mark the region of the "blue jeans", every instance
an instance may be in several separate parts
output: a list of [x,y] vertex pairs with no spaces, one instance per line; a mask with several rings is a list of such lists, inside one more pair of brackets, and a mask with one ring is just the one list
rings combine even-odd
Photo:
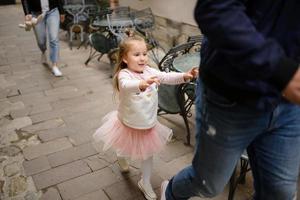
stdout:
[[296,192],[298,173],[299,175],[300,149],[300,107],[283,101],[272,110],[268,112],[259,111],[245,107],[222,97],[210,90],[197,87],[197,94],[204,93],[197,96],[196,105],[196,115],[197,127],[196,140],[196,149],[192,164],[181,171],[171,179],[167,187],[166,194],[166,200],[186,200],[193,196],[209,197],[213,197],[222,192],[224,188],[231,176],[235,166],[239,159],[243,151],[247,148],[254,179],[255,197],[256,200],[292,200]]
[[[41,22],[36,25],[34,29],[38,46],[43,53],[46,51],[47,47],[47,33],[48,33],[50,52],[50,61],[53,63],[57,63],[58,59],[59,51],[59,39],[58,35],[59,31],[60,17],[59,12],[57,8],[56,8],[47,12],[45,16]],[[36,16],[35,14],[32,15]]]

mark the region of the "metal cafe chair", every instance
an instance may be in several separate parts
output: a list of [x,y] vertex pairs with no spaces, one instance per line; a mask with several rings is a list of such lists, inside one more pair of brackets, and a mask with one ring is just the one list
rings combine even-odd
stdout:
[[110,32],[115,37],[118,42],[118,43],[126,37],[126,36],[125,32],[129,29],[127,28],[133,28],[134,25],[131,16],[130,9],[127,7],[116,7],[111,14],[107,14],[107,18],[108,28]]
[[[234,200],[234,197],[236,189],[239,183],[240,184],[245,184],[246,174],[246,173],[250,171],[251,169],[247,152],[245,151],[244,151],[240,158],[240,161],[235,168],[229,182],[229,187],[228,200]],[[240,169],[239,174],[237,172],[238,165],[240,165]]]
[[[191,135],[188,121],[188,117],[192,117],[191,108],[195,100],[195,94],[196,82],[189,82],[178,85],[168,85],[160,84],[158,92],[158,115],[167,114],[180,114],[184,121],[187,131],[185,144],[190,145],[190,135]],[[174,47],[170,49],[165,56],[161,61],[158,68],[162,71],[168,72],[175,71],[180,71],[174,67],[174,63],[175,59],[186,54],[188,54],[192,47],[194,46],[195,42],[188,42],[190,43],[185,43]]]
[[203,42],[204,36],[202,35],[197,35],[193,36],[190,36],[188,37],[187,42],[196,42],[194,43],[198,45],[194,45],[199,49],[195,49],[195,51],[200,51],[201,46],[202,44],[202,40]]
[[112,43],[114,42],[112,41],[103,34],[98,32],[94,32],[96,33],[92,33],[89,35],[90,51],[88,59],[85,61],[85,65],[87,65],[92,59],[97,57],[97,60],[100,61],[101,57],[105,54],[109,53],[111,49],[116,48],[116,44]]
[[73,39],[75,35],[79,34],[80,36],[81,43],[85,42],[84,41],[84,38],[85,30],[88,24],[88,17],[87,13],[83,12],[85,11],[85,0],[64,0],[64,5],[63,7],[67,14],[66,19],[72,18],[70,19],[72,19],[71,23],[69,20],[68,24],[62,25],[63,29],[67,30],[69,35],[69,45],[72,50],[73,40]]
[[155,30],[155,18],[152,12],[151,8],[144,8],[146,9],[139,10],[132,12],[132,18],[134,25],[135,29],[144,37],[149,47],[149,55],[150,59],[152,59],[157,66],[163,57],[165,55],[165,51],[164,49],[155,38],[153,35],[153,31]]
[[186,42],[188,43],[181,44],[177,46],[171,48],[166,54],[160,62],[159,65],[159,69],[162,71],[167,71],[165,72],[174,71],[178,71],[178,70],[174,68],[173,63],[174,59],[182,55],[189,53],[189,52],[195,44],[195,42]]
[[90,55],[89,56],[85,63],[86,66],[92,58],[98,57],[99,61],[103,55],[107,54],[110,61],[111,67],[113,68],[116,61],[116,54],[118,50],[117,47],[120,41],[126,37],[126,31],[134,26],[132,21],[129,7],[117,7],[109,10],[103,10],[107,18],[99,18],[94,25],[98,26],[102,32],[94,33],[89,37],[89,42],[91,45]]

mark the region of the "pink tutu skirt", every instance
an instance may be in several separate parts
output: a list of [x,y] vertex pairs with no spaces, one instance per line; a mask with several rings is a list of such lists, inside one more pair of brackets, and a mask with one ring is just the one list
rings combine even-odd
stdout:
[[172,134],[172,130],[158,122],[153,128],[142,130],[131,128],[125,125],[119,120],[117,115],[117,111],[114,111],[107,114],[103,119],[103,125],[97,129],[93,136],[95,140],[96,144],[101,141],[104,142],[103,150],[105,151],[112,147],[116,151],[119,156],[129,157],[134,160],[136,159],[140,160],[144,160],[156,153],[160,152],[168,141],[170,141]]

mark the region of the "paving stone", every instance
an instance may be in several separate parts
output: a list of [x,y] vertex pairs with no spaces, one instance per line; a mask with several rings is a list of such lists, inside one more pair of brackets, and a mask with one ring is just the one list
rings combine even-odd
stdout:
[[[90,106],[86,108],[80,112],[77,112],[72,115],[66,116],[64,117],[64,121],[69,125],[76,124],[80,121],[82,122],[89,123],[90,120],[94,120],[93,123],[96,119],[98,122],[98,126],[101,122],[101,120],[104,116],[106,112],[102,110],[105,108],[105,104],[101,105],[101,103],[97,103],[96,105],[92,107]],[[82,123],[81,123],[81,124],[85,125]]]
[[5,166],[4,167],[4,172],[5,176],[6,176],[10,177],[15,175],[20,172],[20,170],[19,166],[17,162],[14,162]]
[[110,149],[104,152],[102,151],[102,147],[98,147],[97,149],[99,153],[98,156],[102,159],[103,159],[108,162],[112,164],[117,161],[117,157],[115,152],[114,151]]
[[57,94],[55,93],[51,94],[50,96],[56,100],[63,99],[63,100],[66,99],[76,98],[82,96],[86,95],[86,91],[82,90],[76,88],[76,90],[72,91],[65,92],[60,94],[58,92]]
[[69,142],[67,138],[61,138],[59,139],[44,143],[34,146],[30,146],[24,149],[23,152],[25,159],[30,160],[41,156],[46,155],[60,151],[72,147],[71,143]]
[[68,99],[56,101],[51,103],[51,107],[52,106],[54,110],[65,109],[66,107],[70,107],[75,108],[73,107],[81,106],[85,104],[89,104],[92,102],[88,100],[86,96],[81,96],[73,99]]
[[39,195],[37,193],[33,192],[27,192],[25,196],[25,200],[39,200]]
[[142,194],[137,186],[137,181],[138,183],[139,177],[137,176],[133,177],[131,177],[118,182],[108,186],[109,187],[105,187],[104,190],[111,200],[118,200],[123,199],[121,200],[137,199],[140,197],[142,197]]
[[183,141],[176,141],[174,142],[168,143],[168,144],[163,151],[158,155],[166,162],[168,162],[174,159],[190,152],[193,152],[193,148],[189,146],[185,146],[182,142]]
[[97,154],[97,152],[90,142],[89,143],[78,146],[63,150],[64,151],[57,152],[48,156],[48,159],[51,166],[54,167],[65,164],[71,162],[81,159]]
[[25,108],[24,103],[19,101],[14,103],[12,103],[8,101],[3,101],[5,102],[1,102],[0,107],[0,117],[2,117],[10,114],[11,111]]
[[28,108],[22,108],[24,109],[15,110],[11,111],[10,116],[14,119],[23,117],[28,116],[29,112],[30,112]]
[[95,131],[91,131],[89,132],[88,132],[80,134],[75,134],[69,137],[70,142],[75,146],[81,145],[87,143],[91,142],[93,139],[92,140],[92,135],[94,132]]
[[21,152],[21,150],[18,146],[14,145],[9,145],[11,146],[7,146],[0,148],[0,156],[11,156],[9,157],[15,156]]
[[[120,168],[116,161],[115,163],[109,166],[113,172],[118,178],[118,179],[122,180],[123,179],[127,179],[134,176],[140,175],[140,173],[139,169],[137,169],[131,166],[128,173],[122,173],[120,170]],[[127,161],[130,163],[130,160]]]
[[0,99],[3,99],[7,97],[10,91],[8,88],[3,88],[5,89],[0,88]]
[[27,176],[29,176],[45,171],[50,169],[51,167],[48,160],[46,156],[42,156],[35,159],[28,161],[24,161],[23,164],[24,169]]
[[102,159],[100,159],[98,155],[94,155],[84,159],[83,161],[87,163],[88,165],[92,170],[92,171],[96,171],[104,168],[110,165],[111,164],[106,161]]
[[73,92],[78,92],[78,89],[76,87],[70,86],[63,86],[65,87],[60,87],[44,91],[46,92],[44,93],[48,96],[55,95],[62,95],[66,93]]
[[17,85],[16,84],[16,83],[12,81],[8,81],[3,74],[0,74],[0,82],[1,88],[5,88],[13,86]]
[[64,123],[64,122],[61,118],[58,118],[54,119],[46,121],[28,126],[24,128],[21,129],[24,131],[33,133],[38,131],[50,129],[58,127],[63,125]]
[[47,190],[42,196],[40,200],[61,200],[61,198],[57,190],[58,189],[52,188],[48,188]]
[[93,192],[112,184],[118,181],[117,177],[112,173],[111,169],[107,168],[103,169],[83,176],[58,184],[58,188],[63,199],[66,200],[72,200],[83,195]]
[[51,110],[44,112],[36,114],[30,115],[30,119],[31,118],[33,123],[39,123],[45,121],[54,119],[59,118],[60,118],[64,115],[66,114],[66,110],[62,109],[63,110]]
[[180,171],[187,166],[188,166],[191,164],[193,156],[193,152],[191,152],[189,153],[184,155],[176,158],[171,161],[166,163],[164,160],[159,160],[162,158],[158,158],[154,159],[153,171],[161,177],[162,177],[165,179],[169,179],[178,172]]
[[32,122],[30,118],[28,117],[20,117],[22,118],[18,118],[11,121],[7,126],[1,128],[4,130],[8,131],[22,129],[20,128],[26,127],[32,124]]
[[[103,112],[100,111],[100,105],[102,105],[98,102],[93,102],[91,103],[87,104],[83,104],[73,107],[75,106],[72,106],[61,108],[57,110],[52,110],[48,112],[44,112],[36,115],[32,115],[31,118],[33,122],[34,123],[60,117],[65,116],[75,116],[73,117],[63,117],[65,121],[65,119],[73,118],[79,116],[79,118],[84,118],[82,117],[86,115],[85,112],[88,112],[88,110],[95,110],[95,105],[99,105],[97,110],[99,110],[98,114]],[[77,98],[81,98],[83,97],[79,97]],[[91,119],[93,118],[88,118]]]
[[72,135],[77,133],[77,130],[74,129],[64,125],[59,127],[51,129],[39,131],[36,133],[41,141],[45,142],[60,138]]
[[48,82],[44,82],[46,83],[38,84],[37,84],[31,87],[23,87],[19,88],[21,94],[25,94],[37,92],[51,89],[52,87],[50,83]]
[[30,115],[32,115],[48,111],[52,110],[52,106],[51,108],[50,104],[46,103],[47,104],[37,104],[28,106],[26,107],[30,108]]
[[10,197],[19,195],[20,194],[26,191],[27,188],[26,177],[22,176],[14,176],[10,181],[8,188],[9,188],[9,195]]
[[19,90],[17,90],[19,89],[15,87],[17,86],[12,86],[14,87],[9,87],[9,91],[7,95],[7,99],[8,98],[15,96],[19,96],[20,94]]
[[46,98],[43,92],[35,92],[37,93],[23,94],[25,95],[11,97],[8,99],[12,102],[16,102],[20,101],[24,103],[25,106],[33,105],[38,104],[44,104],[50,102],[51,100],[50,98]]
[[58,82],[51,84],[55,87],[59,87],[71,85],[75,87],[82,86],[88,87],[89,86],[98,85],[100,86],[102,84],[103,80],[108,78],[108,76],[100,73],[98,75],[100,76],[96,77],[98,76],[88,78],[88,79],[84,77],[76,79],[70,80],[66,80]]
[[103,190],[97,190],[99,191],[88,193],[90,194],[87,194],[75,199],[76,200],[110,200],[104,192]]
[[41,189],[46,188],[50,186],[58,184],[68,180],[88,173],[92,171],[90,169],[85,162],[81,161],[75,161],[77,162],[70,163],[66,165],[60,166],[59,167],[48,170],[32,176],[37,189]]

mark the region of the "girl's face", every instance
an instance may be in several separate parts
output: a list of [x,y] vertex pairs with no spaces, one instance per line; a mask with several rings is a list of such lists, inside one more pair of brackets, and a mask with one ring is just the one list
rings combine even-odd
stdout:
[[144,69],[147,64],[148,60],[147,51],[147,47],[145,42],[143,41],[133,40],[135,41],[131,41],[129,45],[129,49],[127,53],[125,54],[123,58],[123,62],[127,64],[127,67],[131,70],[135,72],[141,73]]

